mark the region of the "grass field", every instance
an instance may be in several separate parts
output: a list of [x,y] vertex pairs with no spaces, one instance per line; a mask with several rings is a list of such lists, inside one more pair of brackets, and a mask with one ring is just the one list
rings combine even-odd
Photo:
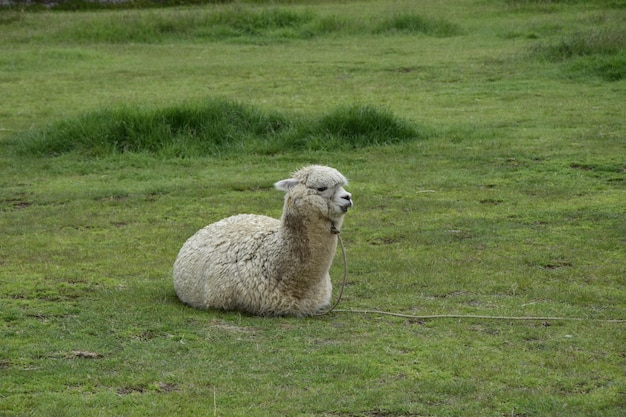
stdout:
[[[626,412],[626,323],[626,302],[626,5],[623,1],[461,0],[352,0],[340,1],[230,2],[182,7],[71,11],[0,10],[0,416],[8,416],[504,416],[624,416]],[[172,288],[171,267],[183,241],[204,225],[239,212],[279,216],[283,197],[271,185],[309,162],[334,166],[349,178],[355,206],[346,216],[342,233],[348,256],[348,281],[339,310],[380,310],[418,316],[435,314],[575,318],[581,320],[425,319],[338,312],[315,318],[259,318],[232,312],[198,311],[179,303]],[[343,269],[339,256],[331,272],[337,289]]]

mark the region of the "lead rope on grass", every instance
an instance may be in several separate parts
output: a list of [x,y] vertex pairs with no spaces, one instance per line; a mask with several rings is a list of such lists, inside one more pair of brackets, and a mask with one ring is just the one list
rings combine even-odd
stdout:
[[349,309],[351,310],[336,309],[335,312],[339,312],[364,314],[384,315],[418,320],[439,319],[476,319],[489,320],[532,321],[536,320],[543,321],[581,321],[594,322],[617,323],[625,323],[626,319],[600,319],[568,317],[545,317],[523,316],[495,316],[473,315],[450,314],[438,315],[414,315],[375,310],[369,310]]
[[341,300],[347,281],[347,258],[344,244],[339,231],[333,223],[331,226],[331,233],[337,235],[340,245],[342,254],[344,270],[342,284],[337,299],[328,309],[315,314],[319,316],[327,315],[334,311],[346,313],[382,315],[419,320],[436,319],[470,319],[493,320],[506,320],[529,321],[535,320],[544,321],[583,321],[613,323],[625,323],[626,319],[592,319],[560,317],[544,317],[522,316],[496,316],[474,315],[449,314],[439,315],[414,315],[376,310],[360,309],[335,309]]

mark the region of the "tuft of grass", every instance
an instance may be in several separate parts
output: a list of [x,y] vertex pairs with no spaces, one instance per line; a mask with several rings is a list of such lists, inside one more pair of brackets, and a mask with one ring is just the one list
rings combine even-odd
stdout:
[[207,26],[215,28],[213,32],[206,33],[218,37],[224,35],[237,37],[244,36],[268,36],[288,38],[304,38],[308,37],[307,32],[302,28],[307,24],[311,22],[316,16],[311,12],[301,12],[285,9],[274,8],[257,11],[241,8],[233,8],[214,15],[207,20]]
[[[85,44],[101,43],[118,44],[139,43],[154,44],[176,41],[194,41],[199,42],[228,40],[232,41],[259,44],[316,38],[332,35],[423,34],[438,37],[454,36],[461,33],[459,26],[444,19],[428,17],[410,13],[376,17],[372,22],[365,22],[352,16],[318,13],[310,9],[306,10],[275,6],[267,7],[235,4],[203,9],[160,9],[105,11],[96,19],[85,19],[70,14],[58,24],[49,24],[43,37],[39,37],[36,41],[50,41]],[[25,25],[23,13],[8,11],[0,14],[0,25],[12,26]],[[33,41],[34,33],[26,32],[24,37],[15,41],[26,42]]]
[[18,134],[15,138],[17,153],[21,155],[54,156],[75,152],[89,157],[110,155],[118,153],[145,153],[169,156],[187,157],[198,156],[222,156],[245,153],[273,154],[305,149],[320,150],[356,149],[370,146],[402,142],[426,137],[427,133],[394,116],[391,112],[377,109],[370,106],[353,106],[336,109],[317,119],[297,118],[278,113],[268,113],[256,108],[232,101],[215,99],[193,104],[188,103],[160,109],[125,107],[88,113],[78,117],[54,123],[44,128]]
[[358,30],[359,24],[351,20],[347,17],[338,15],[331,15],[327,16],[320,16],[312,20],[305,28],[309,33],[317,36],[321,36],[339,33],[353,33]]
[[579,59],[575,61],[570,65],[569,69],[573,74],[588,77],[596,77],[609,82],[626,79],[626,53],[613,56],[591,56],[583,59]]
[[284,8],[260,8],[237,6],[227,6],[217,9],[199,11],[187,9],[165,10],[155,9],[136,11],[125,11],[121,16],[115,13],[107,14],[96,20],[75,19],[59,27],[51,36],[60,41],[86,43],[159,43],[176,40],[194,40],[198,41],[232,39],[247,40],[251,42],[262,43],[271,40],[305,39],[314,35],[312,22],[319,17],[313,13],[306,11],[297,11]]
[[597,77],[607,81],[617,81],[626,78],[626,30],[622,28],[616,29],[607,29],[576,32],[554,44],[537,44],[532,48],[534,55],[553,62],[566,63],[568,73],[576,76],[589,77]]
[[393,144],[427,136],[426,132],[417,128],[405,121],[397,118],[389,111],[380,110],[372,106],[350,106],[340,108],[322,117],[316,125],[310,136],[322,135],[326,138],[334,138],[337,146],[347,143],[354,148],[360,148],[369,146]]
[[620,54],[626,49],[626,29],[603,30],[579,31],[563,39],[555,45],[539,46],[537,51],[547,58],[554,61],[560,61],[583,56],[602,55],[606,56]]
[[58,36],[63,39],[76,39],[82,42],[126,43],[131,42],[155,43],[173,39],[213,39],[217,40],[227,38],[283,38],[306,37],[300,29],[313,18],[312,14],[305,12],[301,13],[279,8],[256,10],[239,7],[230,7],[214,13],[195,13],[187,11],[172,14],[159,11],[152,11],[129,15],[121,20],[116,16],[95,22],[79,22],[59,32]]
[[458,25],[441,18],[431,18],[409,13],[409,14],[401,13],[385,19],[377,25],[375,32],[378,33],[420,33],[440,37],[446,37],[459,35],[462,31]]

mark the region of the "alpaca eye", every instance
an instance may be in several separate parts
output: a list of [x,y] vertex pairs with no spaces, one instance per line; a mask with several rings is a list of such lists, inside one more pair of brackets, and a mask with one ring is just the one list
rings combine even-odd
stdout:
[[328,189],[326,188],[328,187],[320,187],[316,189],[318,190],[316,191],[322,192]]

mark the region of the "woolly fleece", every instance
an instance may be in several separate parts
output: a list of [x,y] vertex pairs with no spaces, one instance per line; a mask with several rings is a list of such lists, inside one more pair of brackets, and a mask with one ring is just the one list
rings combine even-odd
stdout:
[[347,182],[346,178],[334,168],[313,165],[295,172],[291,178],[277,182],[274,187],[286,192],[282,216],[280,220],[261,215],[243,214],[230,217],[209,225],[195,233],[182,247],[174,264],[174,286],[179,299],[190,306],[203,309],[210,308],[242,311],[259,315],[289,315],[306,316],[320,311],[330,303],[332,288],[328,272],[337,248],[337,236],[333,233],[332,226],[340,230],[344,215],[352,205],[351,194],[343,189]]

